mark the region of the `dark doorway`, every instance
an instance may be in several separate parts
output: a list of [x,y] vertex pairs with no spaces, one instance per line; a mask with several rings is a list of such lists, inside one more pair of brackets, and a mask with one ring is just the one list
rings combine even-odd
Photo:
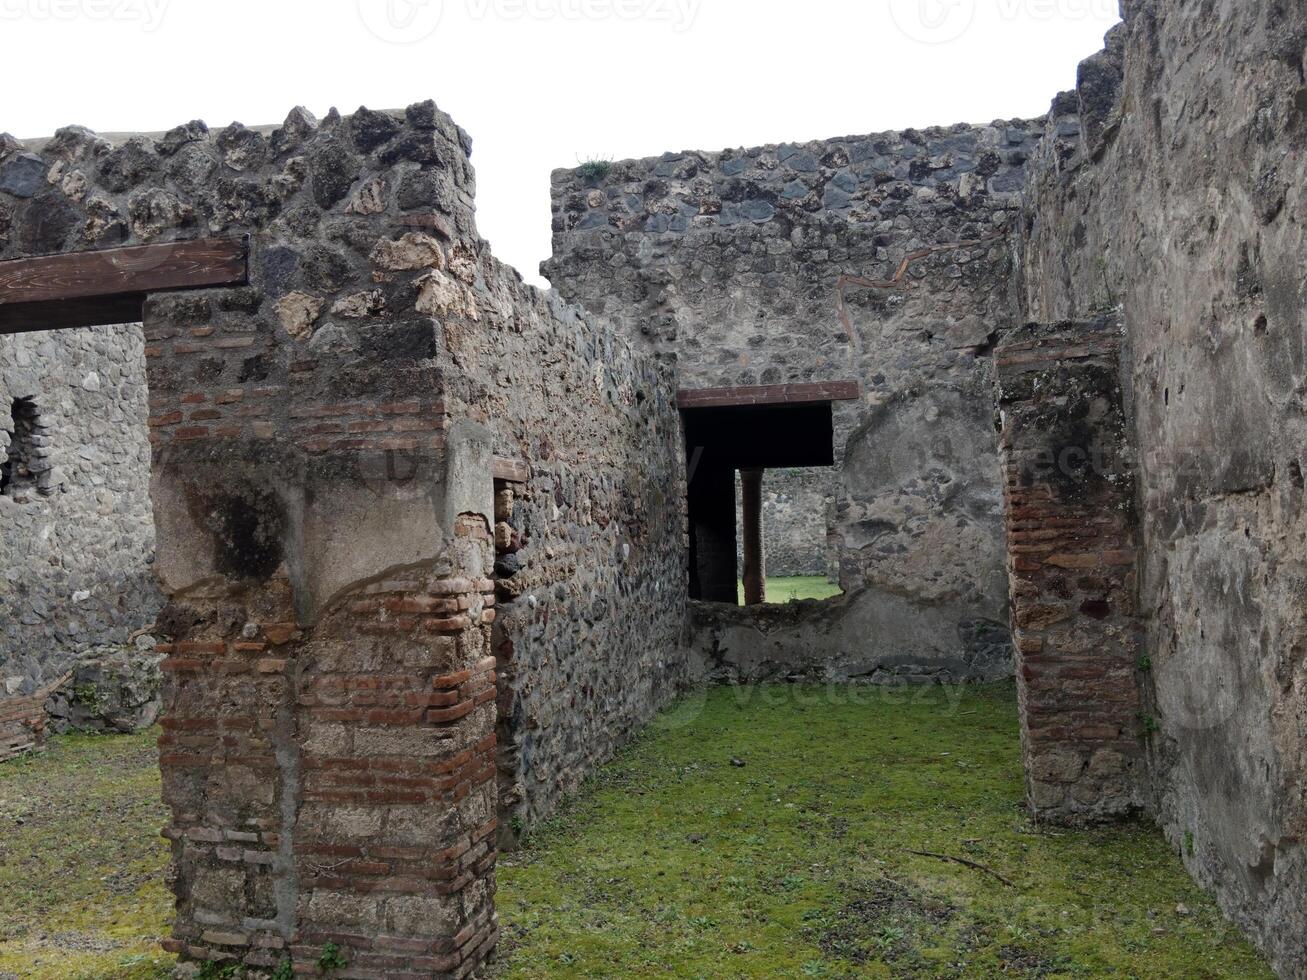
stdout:
[[685,426],[688,473],[688,507],[690,531],[690,597],[697,600],[737,604],[741,572],[737,560],[736,480],[738,471],[752,491],[744,495],[743,578],[747,595],[756,601],[765,584],[761,560],[758,482],[766,469],[833,466],[833,417],[830,396],[820,401],[779,401],[759,403],[757,395],[743,395],[754,400],[745,404],[701,404],[709,399],[684,392],[681,401]]

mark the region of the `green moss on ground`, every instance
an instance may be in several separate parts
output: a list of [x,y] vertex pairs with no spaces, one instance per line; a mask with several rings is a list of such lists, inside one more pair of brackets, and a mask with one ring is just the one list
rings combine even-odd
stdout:
[[[1193,884],[1157,831],[1144,825],[1084,833],[1033,829],[1023,812],[1015,701],[1011,686],[947,692],[940,689],[804,688],[714,689],[682,704],[588,784],[583,793],[500,865],[499,905],[505,934],[495,971],[504,977],[1025,977],[1270,978],[1266,966]],[[172,905],[163,883],[168,850],[157,832],[164,823],[152,732],[128,738],[56,738],[45,755],[0,766],[0,978],[161,980],[172,965],[154,941],[168,931]],[[966,858],[1014,882],[1011,888],[982,870],[912,854],[913,849]]]
[[[1023,812],[1015,692],[1008,686],[957,691],[799,688],[716,689],[683,705],[591,781],[581,796],[500,864],[499,905],[504,934],[499,972],[504,977],[1025,977],[1270,978],[1269,969],[1188,876],[1157,830],[1143,824],[1086,833],[1036,829]],[[968,859],[1010,880],[1011,887],[985,871],[912,853],[924,851]]]
[[72,736],[51,739],[48,751],[0,765],[0,977],[147,980],[169,976],[173,961],[156,942],[170,930],[171,900],[163,882],[169,847],[159,834],[166,821],[157,766],[156,731],[116,737]]
[[[823,576],[805,576],[801,577],[769,577],[766,582],[766,595],[769,604],[781,604],[801,600],[825,600],[842,594],[839,585],[830,582]],[[743,582],[738,582],[739,604],[744,605]]]

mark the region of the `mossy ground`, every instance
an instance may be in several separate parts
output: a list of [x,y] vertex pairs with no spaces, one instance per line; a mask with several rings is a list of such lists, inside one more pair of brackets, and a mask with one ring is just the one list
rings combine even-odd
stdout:
[[[766,582],[766,596],[769,604],[782,604],[794,601],[811,599],[823,600],[842,594],[839,585],[830,582],[823,576],[804,576],[802,577],[769,577]],[[740,605],[744,604],[743,582],[737,584]]]
[[[504,930],[500,971],[504,977],[1025,977],[1270,978],[1263,962],[1192,883],[1158,831],[1143,824],[1086,833],[1034,828],[1023,810],[1015,693],[1010,685],[961,691],[797,688],[715,689],[683,705],[599,774],[573,803],[501,862],[499,907]],[[914,850],[965,858],[1011,880],[1011,887],[985,871],[914,854]]]
[[[575,800],[500,865],[499,904],[505,934],[495,972],[503,977],[1021,977],[1258,978],[1272,975],[1193,883],[1156,830],[1143,825],[1087,833],[1032,828],[1022,809],[1014,693],[1004,686],[964,691],[794,688],[715,689],[681,704],[593,779]],[[59,738],[43,756],[0,766],[0,977],[163,979],[171,965],[152,940],[167,933],[171,904],[162,881],[167,856],[152,733],[124,738]],[[915,850],[966,858],[1012,881],[1010,887],[984,871],[910,853]]]
[[136,980],[169,976],[172,959],[157,946],[157,938],[168,933],[172,904],[163,879],[169,848],[159,832],[166,822],[157,767],[156,731],[123,737],[70,736],[52,739],[46,752],[0,765],[0,977]]

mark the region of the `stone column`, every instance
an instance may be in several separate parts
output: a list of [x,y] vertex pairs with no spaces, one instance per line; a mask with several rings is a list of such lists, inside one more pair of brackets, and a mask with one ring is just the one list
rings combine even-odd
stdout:
[[745,606],[762,605],[766,600],[765,563],[762,539],[762,487],[763,469],[741,470],[742,495],[743,579]]
[[998,350],[1008,553],[1023,752],[1030,809],[1040,819],[1078,825],[1126,815],[1135,807],[1133,772],[1139,762],[1148,726],[1141,714],[1138,675],[1141,646],[1136,611],[1136,536],[1133,517],[1133,480],[1118,373],[1120,328],[1114,320],[1028,327],[1012,335]]

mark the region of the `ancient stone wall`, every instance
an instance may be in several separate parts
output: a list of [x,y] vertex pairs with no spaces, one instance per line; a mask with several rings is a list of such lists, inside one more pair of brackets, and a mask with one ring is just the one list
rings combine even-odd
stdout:
[[1187,866],[1272,956],[1283,976],[1299,976],[1307,966],[1307,798],[1302,794],[1307,763],[1307,636],[1304,486],[1302,394],[1307,375],[1303,265],[1307,250],[1307,84],[1307,10],[1296,4],[1131,0],[1105,51],[1081,66],[1078,90],[1057,99],[1030,193],[1022,266],[1029,318],[1050,323],[1119,304],[1126,328],[1123,383],[1134,421],[1140,525],[1140,607],[1147,616],[1145,714],[1157,728],[1148,743],[1152,807]]
[[446,343],[461,380],[446,390],[446,409],[458,417],[475,420],[494,432],[496,452],[526,465],[525,483],[515,485],[498,521],[496,654],[500,664],[500,801],[503,839],[536,822],[702,673],[681,639],[686,622],[685,485],[682,438],[671,372],[633,349],[628,338],[529,286],[485,251],[478,257],[472,289],[477,318],[464,329],[446,332]]
[[[317,120],[298,109],[277,129],[184,127],[115,144],[77,128],[24,148],[7,141],[0,182],[32,172],[44,180],[1,257],[100,246],[249,235],[249,286],[151,295],[143,309],[158,572],[168,600],[158,620],[165,682],[161,760],[178,911],[170,948],[190,958],[314,972],[327,944],[335,944],[355,975],[468,976],[493,946],[498,761],[540,813],[676,691],[684,675],[675,640],[682,624],[685,564],[680,440],[671,380],[611,332],[531,289],[491,258],[475,231],[469,138],[427,102],[397,113],[367,111]],[[521,504],[498,513],[495,480],[502,467],[520,477]],[[497,700],[517,711],[504,730],[516,754],[497,755]],[[505,657],[505,689],[498,689],[496,650]],[[494,636],[499,598],[511,600]]]
[[[80,656],[98,648],[125,644],[132,633],[153,623],[162,601],[150,567],[154,557],[154,532],[148,493],[149,463],[143,342],[140,326],[94,328],[74,333],[32,333],[0,338],[0,582],[0,716],[17,708],[9,699],[31,699],[69,671]],[[0,183],[0,212],[22,198],[5,192]]]
[[[554,174],[554,256],[542,269],[564,296],[613,319],[647,348],[675,365],[682,388],[842,380],[861,382],[863,401],[835,404],[835,499],[832,525],[840,556],[839,579],[850,598],[836,612],[839,628],[818,627],[831,646],[818,649],[834,666],[855,661],[871,675],[990,676],[994,632],[1007,626],[1007,583],[1003,562],[1001,486],[992,411],[992,341],[1018,321],[1007,231],[1016,213],[1027,160],[1042,138],[1043,123],[1001,122],[711,153],[680,153]],[[892,280],[907,256],[937,246],[942,250],[917,256],[893,288],[870,288],[840,277]],[[897,669],[877,672],[877,656]],[[762,651],[741,650],[740,656],[756,660]]]

